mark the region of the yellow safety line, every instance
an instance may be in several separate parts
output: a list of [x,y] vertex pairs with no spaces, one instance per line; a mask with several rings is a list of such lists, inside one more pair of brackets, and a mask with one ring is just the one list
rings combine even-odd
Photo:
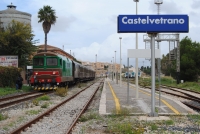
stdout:
[[162,102],[166,105],[177,114],[179,115],[181,113],[178,111],[172,106],[164,100],[161,99]]
[[[161,99],[162,102],[167,106],[175,113],[179,115],[181,113],[179,111],[175,109],[175,108],[165,101],[166,100]],[[150,96],[152,95],[148,93],[141,90],[139,91],[142,92]],[[158,99],[160,98],[156,97],[154,98]],[[134,86],[129,85],[132,87]]]
[[112,87],[109,82],[108,82],[110,89],[114,98],[116,108],[117,114],[119,113],[120,109],[120,105],[119,100],[116,95]]

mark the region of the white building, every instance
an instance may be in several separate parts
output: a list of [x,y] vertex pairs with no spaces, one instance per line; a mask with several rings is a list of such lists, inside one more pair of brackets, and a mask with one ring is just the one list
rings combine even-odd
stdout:
[[8,26],[9,23],[13,20],[18,21],[22,23],[32,24],[31,23],[31,14],[24,12],[23,12],[16,10],[16,6],[12,5],[12,2],[11,5],[6,6],[9,7],[5,10],[1,10],[0,13],[0,17],[1,27],[5,27],[4,28]]

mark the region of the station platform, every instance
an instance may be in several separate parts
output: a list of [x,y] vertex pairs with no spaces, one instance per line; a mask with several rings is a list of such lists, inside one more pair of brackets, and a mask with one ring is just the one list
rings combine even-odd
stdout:
[[[127,86],[127,82],[122,82],[121,87],[120,86],[119,80],[117,85],[115,81],[113,81],[109,78],[105,78],[103,90],[101,96],[99,109],[99,113],[102,115],[107,115],[118,112],[119,111],[124,109],[128,109],[131,115],[144,115],[148,116],[151,111],[151,91],[152,90],[139,87],[138,88],[138,98],[136,98],[136,92],[135,85],[131,84],[129,84],[129,91],[128,93]],[[180,115],[197,114],[197,112],[196,112],[179,101],[175,100],[172,98],[161,94],[160,105],[159,104],[159,94],[155,93],[155,110],[158,114],[158,116],[173,115]]]

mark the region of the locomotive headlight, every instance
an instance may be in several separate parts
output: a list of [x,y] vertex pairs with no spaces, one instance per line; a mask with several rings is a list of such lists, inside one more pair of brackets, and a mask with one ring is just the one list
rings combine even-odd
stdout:
[[39,72],[35,72],[36,76],[38,73]]
[[57,74],[55,73],[57,72],[53,71],[53,75]]

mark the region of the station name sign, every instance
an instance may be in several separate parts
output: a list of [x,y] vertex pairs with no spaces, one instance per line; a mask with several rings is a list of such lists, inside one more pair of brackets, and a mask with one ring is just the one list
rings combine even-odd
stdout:
[[173,33],[173,32],[184,33],[189,32],[189,19],[188,15],[119,15],[118,18],[118,33],[157,33],[162,32],[168,33],[166,32]]

